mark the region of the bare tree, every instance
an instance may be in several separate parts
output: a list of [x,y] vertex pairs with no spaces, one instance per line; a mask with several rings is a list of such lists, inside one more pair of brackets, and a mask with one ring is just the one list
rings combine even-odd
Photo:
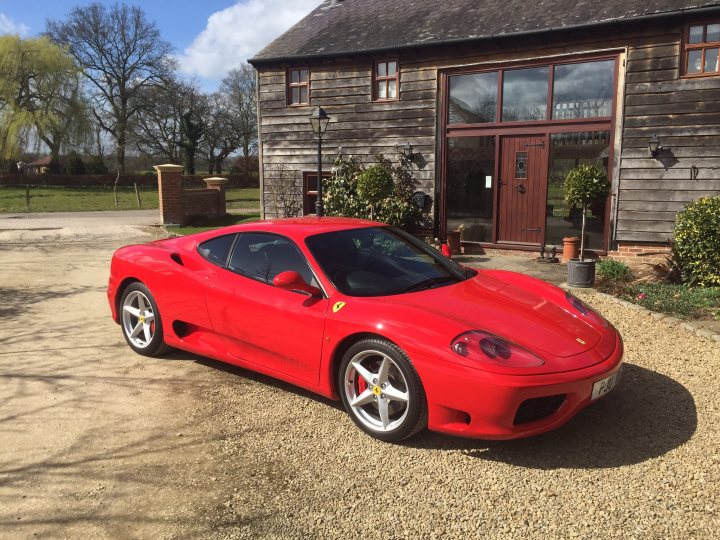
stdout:
[[142,90],[166,80],[173,67],[171,56],[172,48],[170,44],[161,39],[159,30],[153,22],[148,21],[141,8],[120,3],[107,8],[98,2],[86,6],[74,8],[64,21],[47,21],[47,32],[51,39],[64,47],[75,59],[94,88],[95,116],[98,122],[116,141],[116,155],[118,175],[125,172],[125,158],[129,120],[138,112],[137,96]]
[[256,93],[256,76],[254,68],[248,64],[243,64],[240,68],[231,70],[221,84],[220,91],[225,97],[228,110],[232,120],[232,125],[238,139],[239,147],[243,151],[243,156],[247,157],[255,154],[258,136],[257,128]]
[[162,86],[153,86],[142,89],[137,98],[137,112],[130,122],[130,130],[133,143],[139,152],[152,157],[161,158],[173,163],[179,163],[182,159],[183,134],[181,128],[184,116],[189,115],[193,123],[201,124],[201,104],[203,97],[196,84],[174,80],[170,80]]
[[202,114],[204,130],[204,137],[201,143],[200,148],[208,162],[209,174],[221,174],[224,160],[238,149],[240,142],[234,127],[232,117],[227,102],[226,96],[219,92],[207,96]]
[[264,183],[272,199],[276,217],[284,218],[291,217],[296,217],[302,213],[303,207],[301,187],[296,179],[297,175],[297,171],[289,169],[282,163],[269,170]]

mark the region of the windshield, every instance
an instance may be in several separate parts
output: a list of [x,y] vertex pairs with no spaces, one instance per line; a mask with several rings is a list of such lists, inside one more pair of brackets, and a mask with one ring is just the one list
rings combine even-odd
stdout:
[[350,296],[382,296],[413,292],[453,284],[467,279],[477,274],[473,270],[467,269],[440,255],[437,251],[404,231],[390,227],[368,227],[314,235],[306,239],[306,245],[321,268],[339,291]]

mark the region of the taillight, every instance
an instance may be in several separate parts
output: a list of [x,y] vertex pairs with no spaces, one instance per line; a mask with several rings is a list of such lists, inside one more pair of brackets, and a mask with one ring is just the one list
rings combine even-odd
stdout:
[[523,347],[502,338],[480,330],[466,332],[456,337],[451,344],[451,349],[460,356],[483,363],[509,367],[536,367],[544,364],[543,360]]

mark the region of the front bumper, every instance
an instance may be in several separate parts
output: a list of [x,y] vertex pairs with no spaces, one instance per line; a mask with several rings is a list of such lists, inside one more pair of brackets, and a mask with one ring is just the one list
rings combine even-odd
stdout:
[[[433,358],[415,354],[412,357],[424,386],[428,402],[428,428],[433,431],[474,438],[495,439],[510,439],[530,436],[556,429],[569,420],[590,403],[593,385],[597,381],[613,374],[621,368],[624,344],[617,334],[615,346],[609,357],[600,363],[582,369],[554,374],[513,376],[495,374],[468,367],[438,361]],[[518,412],[524,402],[539,398],[549,398],[538,400],[540,407],[539,416],[550,413],[540,419],[515,423],[526,415]],[[556,396],[564,396],[564,399],[549,399]],[[522,410],[527,412],[527,403]]]

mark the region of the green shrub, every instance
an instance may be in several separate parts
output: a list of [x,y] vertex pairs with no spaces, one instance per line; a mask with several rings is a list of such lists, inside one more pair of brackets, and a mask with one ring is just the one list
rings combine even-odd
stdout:
[[688,204],[686,208],[677,214],[674,229],[673,259],[679,268],[683,281],[689,285],[710,286],[720,285],[720,196],[702,197]]
[[596,276],[600,279],[610,281],[629,282],[633,277],[632,272],[628,266],[622,262],[611,259],[604,259],[597,263],[596,268]]
[[[374,206],[373,219],[396,226],[405,228],[413,226],[421,216],[421,209],[411,202],[417,184],[410,169],[410,162],[402,156],[399,165],[394,166],[389,159],[379,156],[376,163],[366,169],[353,157],[347,157],[341,154],[335,160],[332,178],[327,181],[323,199],[326,215],[362,218],[370,218],[370,204]],[[393,181],[388,187],[384,185],[388,177]],[[373,170],[371,174],[366,176],[365,172]],[[375,198],[375,202],[371,201],[369,197]],[[364,188],[359,188],[362,182]]]
[[720,318],[720,287],[690,287],[682,285],[655,283],[647,283],[637,285],[626,291],[626,299],[651,310],[691,319],[711,317],[716,319]]
[[75,152],[73,152],[68,155],[67,162],[67,174],[72,175],[82,175],[86,174],[86,166],[80,155]]
[[108,173],[108,169],[104,162],[102,156],[91,156],[88,161],[86,165],[86,170],[88,174],[99,175]]

